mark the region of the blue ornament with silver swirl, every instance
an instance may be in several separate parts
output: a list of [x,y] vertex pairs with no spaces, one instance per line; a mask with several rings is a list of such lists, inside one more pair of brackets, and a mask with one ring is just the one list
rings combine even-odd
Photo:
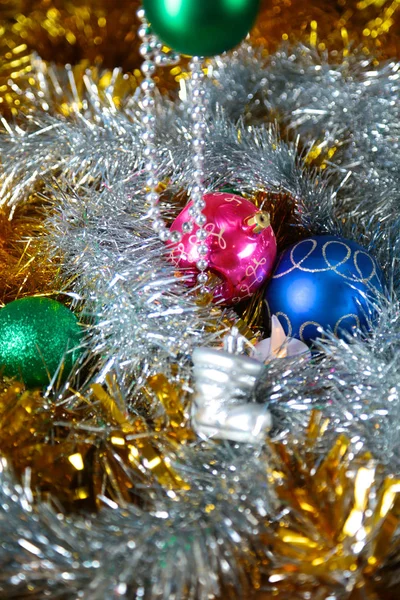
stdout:
[[265,293],[265,303],[268,319],[274,314],[279,318],[287,336],[297,338],[307,343],[312,343],[315,339],[323,337],[321,330],[329,330],[339,337],[343,337],[343,332],[352,333],[356,329],[366,330],[378,315],[375,308],[378,297],[385,293],[385,286],[383,274],[374,258],[359,244],[339,237],[325,235],[309,237],[289,247],[282,253]]

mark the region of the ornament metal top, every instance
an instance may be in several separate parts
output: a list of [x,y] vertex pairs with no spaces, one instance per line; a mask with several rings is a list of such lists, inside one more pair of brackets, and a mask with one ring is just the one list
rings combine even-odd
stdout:
[[189,223],[190,232],[184,229],[188,222],[193,203],[191,202],[182,210],[171,226],[170,231],[185,231],[178,243],[169,242],[170,251],[169,258],[187,277],[188,285],[195,285],[199,260],[206,258],[207,270],[214,275],[217,283],[213,290],[214,301],[232,304],[250,296],[261,287],[272,270],[276,256],[276,239],[270,223],[269,214],[259,210],[249,200],[233,194],[216,192],[204,195],[203,215],[206,219],[204,240],[199,245],[199,234],[201,240],[202,232],[196,223]]
[[182,54],[193,56],[213,56],[229,50],[236,46],[246,37],[256,18],[261,0],[143,0],[143,6],[148,20],[154,32],[166,45]]

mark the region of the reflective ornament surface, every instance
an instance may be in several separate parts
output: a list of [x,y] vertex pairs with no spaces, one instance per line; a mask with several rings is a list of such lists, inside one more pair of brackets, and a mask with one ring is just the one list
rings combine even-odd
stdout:
[[376,315],[373,304],[379,295],[384,293],[384,281],[382,272],[374,259],[363,247],[353,241],[333,236],[315,236],[303,240],[289,247],[283,252],[265,293],[265,300],[267,315],[275,314],[279,319],[288,337],[294,337],[306,342],[311,342],[324,334],[317,329],[331,329],[339,338],[343,332],[353,332],[355,328],[368,328],[368,320],[373,320]]
[[51,379],[55,375],[61,379],[69,374],[73,365],[79,354],[78,346],[81,340],[81,329],[75,315],[64,305],[48,298],[38,297],[27,297],[12,302],[0,310],[0,369],[3,374],[23,381],[27,387],[41,387],[47,385]]
[[213,56],[229,50],[240,43],[246,36],[250,30],[256,18],[260,4],[260,0],[144,0],[143,4],[147,18],[156,34],[166,45],[183,54],[194,56]]
[[[217,276],[218,281],[213,290],[215,302],[232,304],[249,297],[261,287],[272,270],[276,256],[276,239],[269,220],[269,215],[257,209],[249,200],[233,194],[218,192],[204,195],[205,206],[202,212],[208,221],[203,228],[207,233],[207,237],[201,245],[196,234],[199,228],[195,223],[191,232],[183,234],[182,239],[174,244],[170,243],[169,260],[186,276],[189,285],[195,285],[198,272],[197,264],[200,258],[208,261],[208,271]],[[172,231],[182,231],[184,223],[188,222],[192,203],[189,203],[170,226]],[[200,256],[202,250],[206,254]]]
[[201,437],[230,440],[245,443],[259,443],[265,440],[267,432],[271,429],[272,421],[271,415],[266,406],[251,401],[256,380],[263,368],[262,364],[251,358],[240,354],[243,349],[240,335],[235,327],[225,338],[223,350],[204,347],[195,349],[192,356],[195,385],[195,393],[192,408],[192,425],[197,434]]

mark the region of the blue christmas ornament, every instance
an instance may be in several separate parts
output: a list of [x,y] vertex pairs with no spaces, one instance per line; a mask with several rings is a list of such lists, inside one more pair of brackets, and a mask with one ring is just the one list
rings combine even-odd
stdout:
[[322,335],[317,328],[329,329],[340,337],[341,332],[351,332],[356,328],[366,328],[369,320],[373,321],[376,315],[373,305],[379,295],[384,293],[384,281],[382,272],[376,262],[363,247],[352,241],[333,236],[313,236],[287,248],[282,254],[265,293],[267,316],[277,315],[288,336],[298,338],[306,342],[311,342]]

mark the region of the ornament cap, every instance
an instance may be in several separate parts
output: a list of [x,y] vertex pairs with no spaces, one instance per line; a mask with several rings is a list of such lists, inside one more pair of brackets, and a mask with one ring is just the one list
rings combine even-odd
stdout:
[[252,228],[252,233],[259,233],[264,230],[271,226],[270,214],[264,211],[260,211],[248,217],[244,221],[244,225],[249,228]]

